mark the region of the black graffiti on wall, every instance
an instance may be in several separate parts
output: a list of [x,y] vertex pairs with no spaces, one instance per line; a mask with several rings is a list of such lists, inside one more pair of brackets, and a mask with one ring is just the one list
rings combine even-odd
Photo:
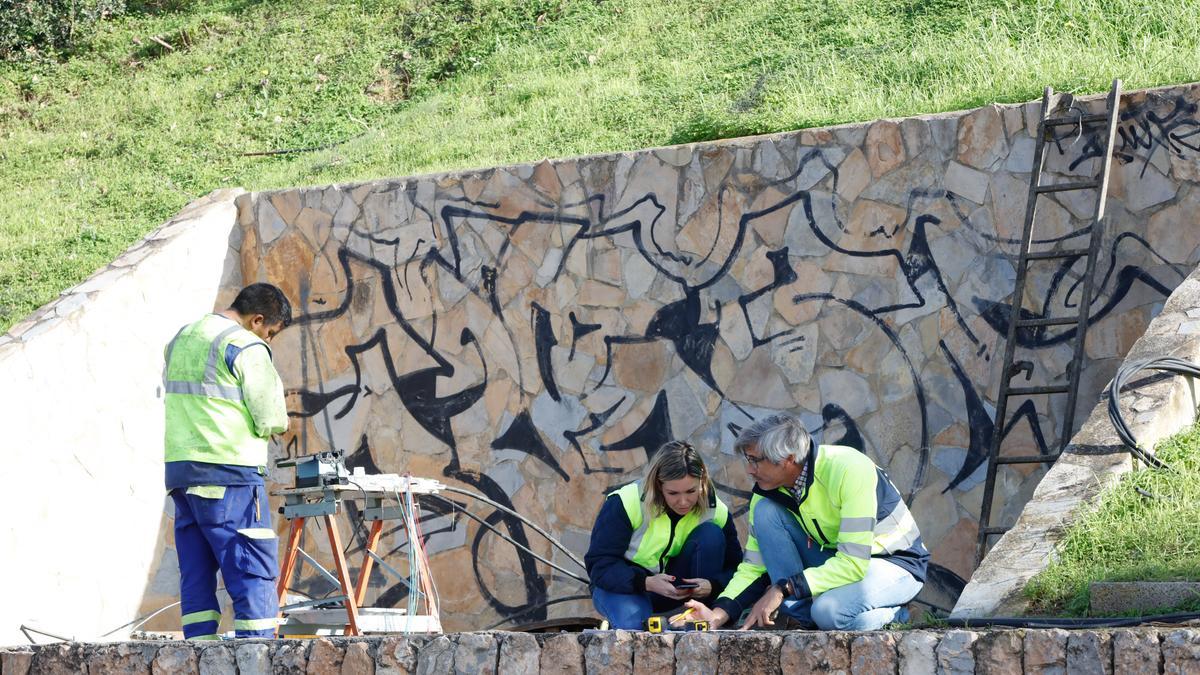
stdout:
[[[1088,324],[1092,326],[1110,314],[1133,289],[1135,283],[1141,283],[1163,298],[1169,295],[1173,286],[1160,281],[1155,275],[1141,266],[1120,262],[1138,255],[1137,249],[1144,249],[1144,255],[1159,262],[1167,275],[1177,283],[1186,277],[1187,265],[1172,262],[1154,250],[1146,239],[1133,232],[1123,232],[1115,237],[1109,246],[1105,270],[1096,284],[1098,291],[1093,295]],[[1041,298],[1042,312],[1038,312],[1022,309],[1022,319],[1033,319],[1069,316],[1076,313],[1086,259],[1082,256],[1073,256],[1058,264]],[[1077,333],[1076,326],[1056,330],[1045,326],[1019,326],[1016,335],[1017,345],[1026,348],[1048,347],[1072,341]],[[1009,327],[1011,309],[1008,303],[974,297],[973,299],[981,317],[999,334],[1006,335]],[[1127,242],[1125,249],[1135,249],[1120,256],[1121,245]]]
[[[1165,111],[1166,100],[1153,95],[1144,101],[1125,105],[1118,117],[1115,144],[1111,155],[1120,162],[1126,164],[1141,160],[1139,177],[1143,176],[1156,155],[1161,152],[1171,156],[1186,158],[1200,150],[1200,119],[1196,118],[1200,106],[1179,94],[1170,101],[1170,109]],[[1088,160],[1102,156],[1105,130],[1102,124],[1056,128],[1051,132],[1051,139],[1059,155],[1075,155],[1068,167],[1072,172]]]
[[[799,280],[788,246],[768,250],[771,281],[721,302],[710,295],[728,276],[755,222],[785,209],[800,209],[809,234],[830,253],[893,260],[910,297],[871,304],[833,293],[796,292],[791,303],[825,303],[825,312],[855,317],[870,332],[881,334],[898,356],[919,422],[919,432],[910,442],[918,457],[909,499],[924,485],[930,450],[929,408],[921,369],[896,329],[892,317],[907,310],[946,309],[977,357],[1007,328],[1006,306],[997,299],[972,298],[976,310],[995,333],[986,340],[973,329],[950,289],[928,234],[949,212],[962,229],[978,232],[953,193],[923,188],[910,191],[904,221],[852,238],[837,213],[838,169],[822,149],[807,150],[792,174],[776,182],[728,181],[718,194],[719,215],[737,195],[733,184],[749,184],[753,195],[769,186],[784,195],[773,204],[726,219],[720,214],[707,253],[675,251],[662,217],[666,210],[656,193],[645,193],[625,208],[606,214],[606,195],[504,217],[496,204],[459,198],[435,212],[422,208],[442,231],[401,254],[398,240],[381,239],[354,227],[349,236],[392,248],[393,258],[385,263],[348,242],[335,256],[346,287],[340,304],[299,317],[301,330],[346,316],[363,285],[376,289],[397,329],[381,327],[362,343],[344,346],[353,370],[353,381],[328,391],[308,383],[290,392],[293,417],[324,417],[326,427],[352,413],[368,397],[380,397],[366,383],[364,362],[368,357],[381,360],[391,389],[405,413],[449,452],[444,474],[511,508],[513,498],[491,477],[462,463],[454,421],[478,404],[493,381],[487,355],[476,335],[466,327],[453,336],[440,335],[438,311],[420,319],[406,315],[397,293],[435,293],[447,277],[483,302],[508,335],[521,399],[519,412],[489,441],[491,450],[516,450],[547,466],[564,483],[574,479],[562,464],[565,449],[580,457],[584,474],[628,474],[608,461],[611,454],[642,450],[648,458],[672,435],[672,403],[666,389],[654,393],[654,402],[628,435],[606,444],[598,436],[635,408],[632,394],[588,412],[578,427],[551,433],[534,422],[532,394],[526,393],[523,350],[529,350],[541,388],[553,403],[582,402],[606,384],[627,346],[662,341],[671,344],[671,354],[747,423],[755,417],[749,408],[729,399],[712,366],[723,322],[738,317],[750,329],[750,349],[817,349],[793,329],[771,330],[754,322],[751,307]],[[552,267],[552,281],[565,274],[572,250],[590,240],[631,237],[637,253],[673,286],[677,295],[653,313],[644,326],[615,331],[581,307],[570,310],[567,322],[557,329],[552,313],[536,300],[516,304],[502,295],[514,243],[537,228],[556,229],[562,234],[561,257]],[[470,543],[476,582],[489,605],[500,614],[538,621],[546,616],[548,582],[531,556],[517,549],[524,598],[500,598],[478,566],[491,532],[480,527]],[[994,426],[980,392],[944,339],[937,350],[959,384],[970,433],[966,458],[944,490],[956,488],[985,461]],[[1149,248],[1145,240],[1127,233],[1112,241],[1109,267],[1098,286],[1106,292],[1094,321],[1112,311],[1138,281],[1162,296],[1170,290],[1149,271],[1133,265],[1117,266],[1117,247],[1126,241]],[[568,363],[574,361],[588,336],[599,336],[604,362],[588,390],[573,394],[563,389],[555,364],[555,348],[569,343]],[[866,449],[870,443],[853,417],[835,401],[823,403],[818,433],[830,432],[828,440]],[[504,238],[494,257],[485,261],[464,248],[460,229],[466,221],[498,229]],[[405,371],[389,344],[399,339],[415,346],[433,365]],[[1046,294],[1069,304],[1078,284],[1068,260]],[[1007,435],[1021,420],[1029,424],[1043,454],[1047,446],[1034,408],[1027,402],[1000,432]],[[449,338],[478,366],[465,384],[442,346]],[[530,539],[521,522],[494,510],[485,517],[525,547]],[[824,170],[833,186],[820,192],[789,187],[800,175]],[[1020,334],[1023,345],[1039,349],[1069,338],[1061,334]],[[352,455],[361,466],[380,470],[364,437]],[[749,492],[721,483],[719,489],[734,500],[735,513],[743,511]],[[380,604],[399,602],[408,592],[400,583],[382,591]],[[456,512],[446,504],[423,515],[431,519]],[[903,248],[891,244],[901,230],[907,234]],[[532,336],[532,344],[521,344],[516,330]],[[306,452],[292,438],[288,452]],[[452,518],[447,531],[466,526]]]

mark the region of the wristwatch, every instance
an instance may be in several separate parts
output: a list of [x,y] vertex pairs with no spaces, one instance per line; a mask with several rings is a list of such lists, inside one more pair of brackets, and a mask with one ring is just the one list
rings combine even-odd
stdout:
[[779,589],[785,598],[793,596],[795,592],[794,584],[792,582],[790,578],[785,577],[772,585],[778,589]]

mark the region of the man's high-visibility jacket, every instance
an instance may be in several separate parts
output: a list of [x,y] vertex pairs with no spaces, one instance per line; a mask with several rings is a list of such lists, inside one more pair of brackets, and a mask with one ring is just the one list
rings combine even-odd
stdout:
[[790,487],[766,491],[755,486],[749,506],[749,534],[743,561],[716,604],[735,620],[760,597],[770,583],[755,534],[754,514],[756,505],[763,499],[769,499],[787,508],[811,539],[825,549],[833,549],[837,552],[823,564],[806,569],[791,578],[796,589],[793,599],[816,596],[826,591],[860,581],[864,578],[870,558],[882,558],[910,572],[917,581],[924,583],[929,554],[921,540],[918,528],[902,498],[885,473],[867,456],[854,448],[821,444],[807,459],[806,483],[800,495],[794,495]]
[[172,469],[181,464],[217,465],[258,468],[267,465],[269,437],[286,429],[287,421],[282,385],[271,361],[269,348],[261,339],[232,320],[217,314],[210,314],[183,328],[167,347],[164,374],[165,402],[165,460],[168,464],[168,488],[180,487],[169,483],[181,481],[185,484],[231,484],[205,475],[203,469],[188,471],[198,477],[191,480],[172,479]]

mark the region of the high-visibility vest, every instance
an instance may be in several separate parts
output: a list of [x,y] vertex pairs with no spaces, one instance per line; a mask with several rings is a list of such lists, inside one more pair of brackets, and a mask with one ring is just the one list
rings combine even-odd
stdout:
[[[862,580],[872,557],[886,558],[915,545],[920,536],[918,527],[897,489],[869,457],[854,448],[822,444],[815,451],[814,474],[800,504],[788,510],[809,537],[822,548],[836,550],[835,555],[823,564],[802,571],[813,595]],[[721,597],[736,597],[766,572],[756,534],[754,518],[755,508],[764,497],[756,487],[749,504],[748,524],[749,532],[743,560]],[[781,487],[777,489],[789,502],[793,500],[790,490]]]
[[245,466],[265,466],[268,458],[268,439],[256,436],[254,420],[243,400],[243,393],[237,378],[226,363],[226,352],[231,347],[242,349],[266,343],[249,331],[219,315],[210,314],[182,329],[167,347],[164,374],[165,404],[165,462],[187,461]]
[[633,482],[609,494],[619,496],[633,530],[624,558],[646,569],[661,573],[669,560],[679,555],[693,529],[707,522],[712,522],[723,529],[728,518],[728,506],[711,492],[709,502],[698,511],[694,508],[672,525],[670,517],[664,512],[649,515],[644,507],[639,482]]

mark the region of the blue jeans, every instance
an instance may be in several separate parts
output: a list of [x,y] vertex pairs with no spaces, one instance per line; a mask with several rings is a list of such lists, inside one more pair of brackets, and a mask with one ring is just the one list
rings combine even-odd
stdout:
[[[720,574],[725,557],[725,536],[720,527],[710,521],[699,526],[690,533],[679,555],[670,560],[666,568],[666,573],[679,578],[702,578],[712,580]],[[592,590],[593,603],[598,612],[606,618],[613,629],[644,630],[649,616],[656,612],[664,612],[680,606],[680,601],[650,592],[629,594],[612,592],[597,587]],[[722,590],[714,587],[713,598]]]
[[[781,607],[782,612],[804,623],[811,623],[823,630],[876,630],[896,619],[903,605],[916,596],[922,586],[909,572],[883,559],[871,558],[866,575],[861,581],[829,590],[812,599],[785,599]],[[785,508],[767,499],[760,499],[755,507],[754,516],[755,535],[771,582],[796,575],[806,568],[819,566],[835,554],[834,550],[822,548],[809,538],[795,517]]]

